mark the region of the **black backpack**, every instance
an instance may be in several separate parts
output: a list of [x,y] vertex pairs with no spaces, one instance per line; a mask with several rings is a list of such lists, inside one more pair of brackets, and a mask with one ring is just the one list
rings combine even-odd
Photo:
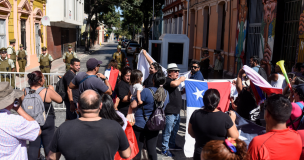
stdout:
[[[155,107],[155,109],[151,115],[149,119],[148,120],[145,114],[144,108],[142,105],[143,115],[146,122],[146,127],[147,125],[148,130],[152,131],[156,131],[163,130],[165,128],[166,122],[166,117],[164,111],[164,101],[160,102],[156,102],[154,99]],[[151,92],[154,98],[154,91],[152,89],[148,88]],[[166,92],[166,96],[167,98],[167,94]]]
[[63,77],[59,76],[58,75],[59,80],[56,85],[56,92],[61,96],[63,100],[66,98],[67,92],[65,89],[63,79]]
[[268,81],[267,78],[268,80],[267,74],[265,70],[263,68],[259,67],[258,73],[267,81]]

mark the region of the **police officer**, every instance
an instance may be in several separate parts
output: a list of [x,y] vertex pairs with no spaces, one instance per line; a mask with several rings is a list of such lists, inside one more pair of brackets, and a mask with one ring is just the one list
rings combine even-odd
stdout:
[[77,57],[76,53],[72,51],[72,44],[69,44],[68,47],[68,52],[65,52],[63,56],[63,61],[66,65],[66,70],[67,72],[70,68],[70,62],[73,58],[77,58]]
[[[23,45],[21,43],[19,47],[21,49],[16,52],[18,53],[16,53],[19,66],[19,72],[25,72],[25,68],[27,60],[27,51],[23,49]],[[24,75],[20,75],[20,77],[24,77]]]
[[118,69],[120,70],[124,67],[125,63],[125,58],[126,58],[124,53],[121,52],[121,45],[118,45],[117,48],[117,53],[116,51],[113,55],[113,59],[117,60],[118,64]]
[[[7,49],[7,54],[9,59],[13,60],[14,64],[16,64],[16,52],[14,48],[15,46],[16,39],[11,39],[10,41],[10,45]],[[13,72],[16,72],[16,68],[15,71]]]
[[[3,47],[3,48],[0,49],[1,58],[0,59],[0,71],[3,72],[14,72],[15,70],[15,65],[13,61],[14,60],[8,59],[7,54],[7,49]],[[9,74],[3,74],[2,72],[1,77],[1,82],[7,81],[5,82],[10,82],[12,87],[15,88],[15,80],[14,76],[13,76]],[[10,80],[11,78],[11,82]]]
[[[39,55],[39,57],[38,61],[40,64],[40,69],[42,73],[50,73],[51,65],[51,64],[53,60],[52,56],[47,53],[46,52],[47,48],[46,47],[42,47],[42,54]],[[47,77],[46,81],[46,85],[49,85],[49,80],[48,82],[49,76],[45,76]]]

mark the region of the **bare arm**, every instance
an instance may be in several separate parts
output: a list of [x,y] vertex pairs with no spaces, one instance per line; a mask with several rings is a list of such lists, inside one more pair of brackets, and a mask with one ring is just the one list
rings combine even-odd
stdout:
[[234,111],[230,111],[230,116],[232,120],[233,124],[233,126],[228,129],[228,137],[234,138],[238,138],[239,137],[239,133],[235,124],[236,115]]
[[201,59],[201,61],[203,61],[209,58],[211,56],[207,56],[207,57]]
[[59,160],[61,156],[61,153],[59,152],[53,153],[55,152],[49,151],[49,153],[47,157],[48,160]]
[[277,81],[278,79],[278,74],[273,74],[268,77],[268,81]]
[[14,72],[15,70],[15,68],[12,68],[11,71]]
[[141,90],[137,90],[137,99],[139,104],[142,104],[143,103],[141,99]]
[[117,110],[119,110],[117,108],[120,101],[121,100],[117,97],[114,105],[114,109]]
[[153,61],[147,54],[146,50],[143,50],[143,53],[145,57],[150,65],[154,62]]
[[188,132],[192,138],[195,138],[194,132],[192,128],[192,125],[189,121],[188,128]]
[[119,151],[119,155],[124,159],[126,159],[130,157],[131,155],[131,150],[129,146],[127,149],[123,151]]
[[186,78],[183,76],[181,76],[180,79],[172,81],[171,80],[170,87],[174,87],[172,88],[177,87],[181,84],[181,82],[185,81]]
[[62,101],[63,101],[61,96],[55,91],[53,86],[51,85],[49,85],[48,93],[46,94],[50,95],[51,100],[57,103],[62,103]]
[[70,82],[69,87],[71,89],[78,89],[79,86],[74,85],[72,82]]
[[243,88],[242,81],[242,75],[246,72],[242,69],[240,69],[240,70],[237,77],[236,83],[236,87],[238,94],[240,94]]
[[108,80],[106,78],[104,81],[107,86],[109,87],[107,91],[106,90],[105,94],[112,95],[112,90],[111,85],[110,85]]

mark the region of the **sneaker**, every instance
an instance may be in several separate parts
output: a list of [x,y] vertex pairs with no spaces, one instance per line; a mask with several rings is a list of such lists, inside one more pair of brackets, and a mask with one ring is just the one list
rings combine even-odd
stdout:
[[168,157],[173,157],[173,154],[168,150],[166,151],[162,151],[162,155],[164,155]]
[[174,146],[176,147],[170,148],[168,149],[170,150],[182,150],[183,148],[176,145]]

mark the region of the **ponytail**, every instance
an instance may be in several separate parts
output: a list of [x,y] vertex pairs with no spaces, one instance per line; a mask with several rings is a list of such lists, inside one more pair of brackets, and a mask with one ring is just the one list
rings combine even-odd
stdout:
[[154,95],[154,98],[156,102],[161,102],[165,101],[167,95],[165,90],[163,86],[165,84],[166,80],[166,78],[163,72],[156,72],[153,77],[154,87],[157,87],[158,88]]

